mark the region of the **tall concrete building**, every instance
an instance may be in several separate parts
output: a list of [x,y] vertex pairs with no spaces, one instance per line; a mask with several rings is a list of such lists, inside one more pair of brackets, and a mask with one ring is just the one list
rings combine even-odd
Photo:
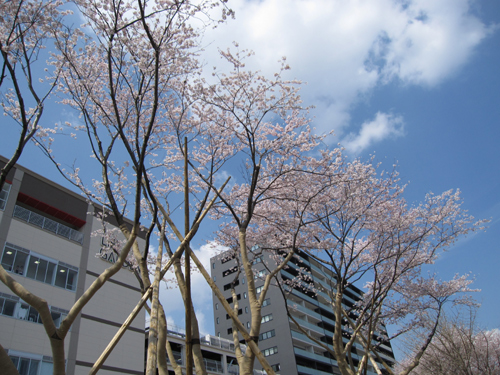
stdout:
[[[103,238],[91,234],[102,226],[95,214],[96,208],[79,195],[21,166],[16,166],[8,176],[8,180],[0,194],[0,256],[2,266],[17,281],[33,293],[47,300],[54,322],[58,325],[75,302],[114,258],[99,256]],[[76,319],[65,340],[66,366],[68,375],[88,374],[91,367],[141,297],[137,281],[132,272],[124,268],[112,277],[90,301]],[[0,282],[0,343],[17,366],[21,375],[41,375],[52,374],[52,355],[50,345],[37,311],[18,297],[4,284]],[[99,372],[107,375],[144,373],[144,336],[145,314],[143,309]],[[6,163],[5,158],[0,158],[0,168]]]
[[[291,375],[315,375],[340,374],[336,360],[324,349],[306,336],[287,315],[287,305],[295,321],[313,337],[333,348],[331,344],[335,323],[335,318],[330,303],[330,299],[325,292],[332,289],[328,282],[332,275],[330,271],[303,252],[299,253],[279,275],[282,280],[292,280],[299,274],[299,268],[305,268],[311,276],[315,291],[299,286],[290,289],[285,300],[278,286],[271,286],[266,295],[262,308],[262,321],[258,346],[276,373]],[[228,301],[232,303],[231,284],[236,274],[236,260],[222,254],[211,259],[211,273],[212,277]],[[216,334],[225,338],[232,338],[232,326],[230,318],[214,294],[213,299],[214,307],[214,323]],[[243,324],[250,329],[250,308],[247,296],[246,277],[242,274],[237,280],[235,290],[239,304],[238,314]],[[253,267],[255,271],[257,292],[263,287],[266,270],[264,264],[273,264],[273,259],[261,255],[255,255],[253,259]],[[350,286],[343,301],[344,306],[351,307],[363,294],[358,288]],[[390,342],[380,346],[379,354],[389,364],[394,363],[394,357]],[[359,358],[356,352],[361,352],[361,347],[356,345],[351,353],[355,364]],[[367,374],[375,375],[374,370],[369,368]],[[256,369],[260,365],[256,360]]]

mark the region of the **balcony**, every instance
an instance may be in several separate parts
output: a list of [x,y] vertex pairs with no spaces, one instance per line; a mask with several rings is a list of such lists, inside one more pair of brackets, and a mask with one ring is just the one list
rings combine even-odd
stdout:
[[13,217],[17,218],[26,222],[37,226],[44,230],[49,231],[60,236],[81,244],[83,243],[83,233],[82,233],[48,218],[20,206],[16,205],[14,210]]

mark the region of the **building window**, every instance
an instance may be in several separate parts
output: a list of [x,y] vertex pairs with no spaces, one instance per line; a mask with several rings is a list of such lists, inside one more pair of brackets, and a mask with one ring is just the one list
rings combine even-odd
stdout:
[[[244,312],[243,311],[242,309],[238,309],[238,315],[240,315]],[[229,314],[226,314],[226,319],[229,320],[231,318]]]
[[0,296],[0,313],[1,315],[10,316],[14,316],[14,313],[16,309],[16,306],[19,300],[19,297],[11,296],[7,294],[1,293]]
[[223,272],[223,277],[225,277],[234,273],[238,271],[238,267],[236,266],[233,267],[224,271]]
[[247,292],[245,292],[243,293],[244,299],[247,299]]
[[213,281],[216,282],[216,276],[214,274],[213,279]]
[[75,270],[74,267],[67,265],[69,266],[62,265],[61,262],[58,266],[56,276],[55,285],[67,289],[72,290],[76,290],[76,284],[78,269]]
[[38,371],[40,364],[40,360],[25,358],[14,356],[9,356],[16,367],[20,375],[33,375],[38,373]]
[[245,309],[245,313],[248,313],[248,306],[246,306]]
[[275,346],[264,350],[263,353],[265,357],[278,353],[278,351],[277,346]]
[[261,333],[259,336],[259,341],[265,340],[275,336],[275,331],[274,329],[269,331]]
[[16,246],[13,246],[9,244],[6,244],[2,257],[1,264],[7,272],[8,271],[13,272],[17,274],[24,275],[26,262],[28,258],[30,253],[29,251]]
[[252,262],[253,266],[254,265],[258,263],[261,263],[262,261],[262,256],[259,256],[255,258],[254,259]]
[[261,323],[266,323],[273,320],[273,318],[272,314],[267,314],[269,315],[262,316]]
[[254,278],[255,279],[259,278],[263,278],[266,274],[266,270],[262,270],[260,271],[255,273]]
[[216,302],[215,309],[218,310],[219,304],[218,306],[218,302],[217,304]]
[[[231,289],[231,284],[233,283],[229,283],[225,285],[224,286],[224,291]],[[234,283],[234,287],[238,286],[239,284],[239,280],[236,280]]]
[[[37,310],[22,300],[18,297],[3,293],[0,293],[0,315],[13,317],[17,319],[29,321],[36,323],[43,324]],[[54,307],[51,306],[50,309],[52,318],[56,327],[59,328],[62,321],[67,315],[69,311]]]
[[[230,304],[233,303],[233,297],[230,297],[225,300]],[[241,294],[237,294],[237,300],[239,301],[241,298]]]
[[242,278],[242,284],[245,284],[245,278]]
[[262,308],[263,307],[270,305],[270,299],[268,298],[264,300],[262,304]]
[[261,287],[257,287],[256,290],[256,294],[257,294],[261,293],[264,287],[265,286],[259,286]]
[[220,320],[218,316],[216,319],[216,323],[219,324]]
[[246,323],[247,329],[250,329],[250,322],[248,322]]
[[10,350],[12,351],[8,351],[9,356],[20,375],[51,375],[53,372],[53,363],[51,357],[20,352]]
[[275,364],[270,367],[274,370],[273,371],[277,372],[280,371],[280,364]]
[[215,269],[215,263],[212,263],[212,268]]
[[4,249],[1,261],[2,266],[8,271],[42,282],[60,287],[66,289],[75,291],[78,273],[78,268],[40,255],[12,244],[7,243]]
[[5,182],[0,193],[0,210],[4,210],[6,205],[6,204],[9,194],[11,186],[11,185],[6,182]]
[[232,334],[233,330],[232,328],[228,328],[227,330],[227,334]]

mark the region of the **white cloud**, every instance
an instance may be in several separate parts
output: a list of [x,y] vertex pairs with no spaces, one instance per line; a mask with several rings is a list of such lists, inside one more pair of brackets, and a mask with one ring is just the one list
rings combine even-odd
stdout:
[[358,134],[351,133],[345,137],[343,144],[346,150],[353,154],[357,154],[370,146],[374,143],[390,137],[398,137],[403,135],[404,122],[402,117],[378,112],[373,120],[363,123]]
[[438,84],[453,74],[468,61],[475,48],[490,30],[476,17],[470,13],[469,0],[410,0],[406,1],[386,0],[358,0],[354,1],[334,0],[264,0],[258,1],[234,0],[229,4],[236,12],[236,20],[206,33],[205,44],[211,43],[203,57],[209,68],[220,63],[215,47],[226,48],[231,46],[233,41],[238,41],[240,48],[253,50],[257,53],[249,67],[269,75],[278,69],[278,60],[285,55],[292,69],[290,78],[298,78],[308,83],[303,90],[302,95],[306,105],[314,104],[317,108],[312,112],[316,119],[313,125],[320,131],[334,129],[337,135],[342,136],[350,124],[350,111],[360,98],[369,95],[376,86],[395,80],[408,84],[431,86]]

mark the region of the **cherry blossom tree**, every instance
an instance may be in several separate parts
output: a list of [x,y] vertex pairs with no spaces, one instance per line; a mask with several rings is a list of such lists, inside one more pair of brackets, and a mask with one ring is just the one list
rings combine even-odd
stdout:
[[[50,144],[51,139],[46,136],[55,130],[41,128],[40,123],[45,105],[57,82],[59,72],[57,68],[50,73],[51,67],[42,62],[49,57],[44,50],[57,37],[62,38],[63,17],[69,12],[62,10],[63,1],[7,1],[0,4],[1,23],[0,49],[2,56],[2,64],[0,80],[0,87],[2,91],[1,105],[5,116],[10,116],[12,120],[20,126],[20,134],[16,141],[17,147],[11,158],[2,169],[0,175],[0,188],[2,187],[9,172],[16,163],[28,142],[35,138],[46,138]],[[57,328],[54,323],[47,303],[43,298],[30,292],[0,266],[0,280],[17,295],[38,311],[48,337],[52,349],[55,374],[65,374],[64,340],[74,320],[85,305],[106,281],[120,269],[136,235],[136,230],[133,226],[129,241],[124,244],[122,254],[114,265],[101,274],[70,310],[69,314]],[[3,348],[0,345],[0,367],[8,374],[16,374],[16,370]],[[46,76],[40,77],[39,72],[45,68]]]
[[[477,222],[461,208],[459,192],[448,191],[438,196],[429,194],[424,203],[409,207],[403,197],[404,187],[399,185],[397,172],[381,173],[370,163],[364,163],[358,160],[341,164],[333,164],[318,160],[325,166],[317,179],[309,178],[306,185],[296,184],[297,197],[302,196],[301,185],[307,192],[318,184],[324,188],[301,216],[306,224],[302,229],[302,250],[323,265],[330,288],[318,288],[314,290],[317,296],[323,303],[331,305],[336,323],[330,345],[314,340],[336,359],[341,373],[345,375],[360,374],[369,366],[379,373],[393,373],[391,361],[385,361],[380,354],[381,346],[392,338],[411,332],[418,327],[428,326],[427,338],[401,374],[407,374],[417,365],[435,333],[445,304],[449,302],[457,304],[471,303],[463,294],[472,291],[469,287],[471,282],[466,275],[456,277],[449,281],[443,281],[433,274],[425,275],[424,268],[434,263],[442,251],[450,247],[459,237],[482,228],[483,221]],[[360,301],[351,300],[348,287],[359,282],[365,282],[365,291]],[[359,360],[352,360],[351,351],[355,343],[363,348],[362,354],[358,349]],[[386,333],[385,324],[398,326],[398,331],[390,337]],[[324,154],[323,158],[332,159],[330,155]]]
[[[160,143],[169,145],[176,152],[174,138],[168,136],[174,125],[180,126],[186,117],[183,111],[184,89],[186,76],[198,68],[192,50],[196,44],[196,32],[187,22],[193,15],[206,13],[220,2],[207,2],[192,5],[189,1],[173,2],[100,2],[74,1],[78,10],[88,21],[82,30],[70,28],[59,22],[52,35],[59,51],[53,53],[54,65],[61,79],[57,82],[64,104],[69,104],[79,112],[83,123],[66,124],[84,132],[102,173],[91,186],[85,185],[77,167],[70,174],[72,180],[92,201],[101,203],[103,208],[102,219],[105,224],[107,215],[113,215],[125,241],[113,241],[115,234],[108,231],[104,225],[102,234],[109,245],[106,250],[118,253],[117,262],[103,273],[75,305],[57,330],[54,326],[46,302],[37,296],[32,295],[1,268],[0,279],[23,299],[38,310],[51,341],[53,352],[55,374],[64,374],[64,339],[75,317],[100,286],[119,269],[125,261],[136,266],[138,278],[144,291],[151,289],[147,259],[150,239],[158,219],[156,200],[152,199],[150,181],[146,168],[146,160]],[[8,1],[13,10],[4,17],[10,17],[19,24],[11,28],[13,42],[1,42],[5,68],[13,73],[18,65],[26,76],[29,90],[34,96],[37,106],[34,110],[14,107],[15,97],[9,93],[3,112],[9,113],[24,126],[22,146],[35,134],[45,98],[39,100],[33,88],[31,66],[41,48],[44,35],[52,24],[46,19],[58,15],[56,7],[61,4],[48,2],[23,4]],[[140,249],[136,239],[140,218],[143,213],[142,198],[143,191],[147,200],[154,203],[154,211],[147,231],[145,248]],[[40,14],[32,19],[22,18],[25,4],[27,9],[38,4]],[[51,149],[52,139],[48,138],[42,146],[58,167],[62,169]],[[196,367],[199,373],[205,372],[198,344]],[[183,158],[182,151],[172,157],[169,167],[176,169],[175,162]],[[15,86],[17,98],[22,103],[22,91]],[[165,342],[159,346],[164,360]],[[186,233],[186,238],[192,238],[196,230]],[[126,222],[125,215],[132,218],[132,226]],[[163,361],[162,373],[166,373],[166,363]],[[223,7],[223,19],[229,11]],[[182,125],[189,129],[189,119]],[[48,91],[54,89],[54,80]],[[167,331],[163,318],[163,331]],[[21,41],[32,43],[23,46]],[[175,186],[169,190],[175,191],[179,188]],[[195,221],[193,227],[200,225]]]
[[[19,0],[15,1],[3,1],[0,5],[0,52],[2,57],[0,76],[0,102],[4,116],[10,117],[20,128],[15,150],[10,159],[0,171],[0,190],[2,189],[8,173],[17,162],[28,142],[36,136],[48,136],[54,129],[41,129],[40,122],[45,104],[57,82],[58,72],[45,62],[48,58],[45,52],[46,47],[53,41],[53,36],[61,30],[63,18],[67,11],[62,10],[63,1],[59,0],[46,1],[30,0]],[[44,77],[38,74],[45,69]]]
[[[229,14],[223,1],[204,1],[130,0],[119,2],[75,0],[74,4],[87,23],[76,31],[58,23],[59,30],[53,34],[57,49],[53,56],[58,88],[63,102],[80,114],[79,120],[66,124],[87,140],[99,174],[74,168],[68,173],[73,182],[89,199],[102,205],[103,224],[109,214],[118,222],[119,236],[104,227],[102,233],[119,259],[74,306],[58,330],[53,325],[47,305],[39,297],[31,296],[0,267],[0,280],[39,311],[53,347],[54,373],[64,374],[64,338],[74,318],[101,285],[126,262],[133,266],[143,294],[139,308],[150,298],[151,327],[146,373],[167,374],[165,353],[172,354],[167,345],[165,313],[158,299],[158,285],[171,265],[185,304],[187,329],[193,344],[193,360],[197,374],[206,374],[199,344],[199,330],[189,290],[190,260],[203,275],[232,320],[237,360],[242,374],[252,374],[256,358],[268,374],[275,374],[256,345],[261,323],[261,308],[270,285],[281,282],[279,275],[297,251],[305,251],[329,270],[331,289],[315,291],[331,304],[337,322],[330,346],[319,343],[336,358],[342,374],[362,373],[369,365],[381,374],[380,364],[391,374],[394,370],[378,356],[380,345],[389,339],[382,326],[397,323],[399,336],[418,327],[429,327],[426,339],[401,374],[406,374],[416,367],[436,332],[445,302],[468,303],[456,297],[469,290],[470,281],[463,275],[445,283],[433,275],[425,276],[422,271],[459,237],[481,227],[462,209],[458,191],[428,196],[421,205],[408,206],[402,197],[405,188],[398,185],[397,172],[381,175],[371,162],[347,161],[340,150],[319,149],[322,138],[313,134],[298,94],[298,82],[284,79],[288,66],[283,58],[280,71],[271,79],[244,68],[248,52],[221,51],[221,58],[232,67],[226,74],[215,69],[211,80],[203,78],[196,54],[199,35],[190,20],[210,15],[210,9],[222,3],[222,20]],[[222,223],[218,241],[232,250],[247,281],[252,326],[248,332],[237,316],[237,300],[231,307],[189,246],[207,212]],[[21,145],[36,133],[43,102],[34,94],[35,110],[13,106],[16,96],[21,103],[21,91],[14,88],[4,99],[4,110],[27,129]],[[29,68],[35,54],[1,40],[5,69],[17,64],[26,75],[30,94],[33,80]],[[275,262],[268,267],[263,290],[256,292],[252,249],[270,253]],[[343,304],[348,286],[363,281],[367,287],[362,299],[348,308]],[[354,342],[364,348],[361,358],[356,364],[350,355]],[[146,223],[144,247],[136,240],[141,220]],[[228,192],[220,187],[229,169],[232,173],[232,184]],[[32,25],[15,40],[25,40],[37,27]],[[241,335],[250,349],[244,353],[239,346]],[[159,238],[156,257],[148,251]],[[44,149],[57,162],[51,151],[50,138]],[[178,215],[178,203],[182,201],[183,215]],[[28,44],[37,52],[42,44]],[[19,59],[12,57],[16,47]],[[177,228],[184,224],[184,233]],[[188,361],[187,371],[193,371]]]
[[[187,339],[188,348],[193,340],[194,365],[198,374],[206,373],[199,343],[199,331],[189,292],[189,265],[184,276],[179,254],[189,250],[189,240],[196,232],[199,225],[198,220],[207,205],[211,187],[197,195],[202,197],[195,211],[195,220],[190,226],[188,213],[190,208],[185,197],[186,230],[176,253],[171,250],[163,222],[167,222],[173,231],[176,226],[171,219],[169,200],[176,200],[183,191],[189,192],[187,186],[183,189],[181,161],[188,158],[181,141],[188,136],[193,137],[198,131],[200,121],[189,113],[193,99],[188,81],[200,70],[194,54],[197,43],[198,33],[189,22],[192,18],[207,15],[210,9],[222,2],[202,2],[194,5],[187,1],[174,2],[168,1],[137,1],[110,3],[104,8],[100,2],[77,1],[78,11],[86,17],[86,35],[81,31],[73,32],[70,40],[61,40],[58,45],[60,53],[56,57],[61,70],[60,92],[66,97],[62,103],[69,105],[81,114],[82,123],[68,124],[77,130],[82,130],[101,169],[101,174],[92,185],[87,185],[76,167],[70,174],[73,181],[90,199],[96,200],[117,220],[122,235],[128,240],[129,230],[125,221],[126,215],[132,215],[137,222],[141,216],[148,222],[145,245],[141,248],[136,240],[132,247],[133,255],[127,260],[136,267],[136,275],[144,293],[154,290],[151,312],[150,347],[148,352],[147,373],[154,372],[158,364],[160,373],[166,373],[165,340],[157,340],[157,336],[166,337],[166,324],[162,307],[158,300],[159,266],[162,262],[161,251],[156,263],[155,282],[150,281],[150,260],[149,247],[158,234],[175,271],[176,281],[186,304],[187,318],[194,340]],[[230,12],[223,7],[222,19]],[[187,372],[193,367],[187,362]]]
[[[442,375],[457,374],[480,375],[478,374],[490,375],[497,374],[500,370],[500,333],[498,329],[488,330],[478,329],[475,317],[475,310],[471,309],[468,316],[459,312],[454,313],[449,317],[444,315],[438,326],[436,333],[431,342],[428,349],[422,357],[419,364],[411,373],[416,375],[431,374]],[[399,367],[404,368],[411,362],[425,337],[416,336],[409,343],[409,350]]]
[[[241,170],[230,191],[220,194],[220,203],[212,216],[218,220],[228,219],[222,224],[221,239],[224,244],[232,249],[239,260],[240,271],[247,281],[252,326],[248,332],[237,316],[237,302],[231,307],[205,271],[201,271],[233,321],[233,335],[239,369],[242,374],[252,374],[256,357],[268,374],[274,373],[260,351],[256,351],[256,338],[260,332],[262,304],[271,282],[292,256],[298,245],[294,243],[298,230],[304,224],[298,219],[293,224],[287,222],[287,243],[283,248],[288,254],[282,262],[274,267],[266,277],[264,288],[259,295],[255,286],[251,249],[258,243],[252,234],[267,228],[274,236],[279,235],[279,218],[285,215],[283,209],[274,203],[279,200],[287,201],[287,193],[306,170],[312,168],[306,155],[317,147],[321,138],[314,135],[308,126],[309,122],[302,110],[297,81],[288,81],[283,78],[283,73],[290,68],[283,59],[280,71],[270,80],[259,73],[245,70],[245,61],[252,54],[245,51],[235,53],[229,51],[221,51],[222,58],[232,66],[232,71],[224,74],[214,73],[214,84],[201,79],[194,88],[200,98],[194,106],[194,113],[204,113],[205,142],[201,144],[199,154],[209,158],[221,153],[219,157],[220,162],[210,165],[217,165],[230,158],[233,170]],[[315,193],[307,193],[299,201],[289,202],[290,209],[302,210]],[[244,354],[240,349],[240,335],[250,347]],[[201,172],[198,177],[208,185],[212,184]]]

